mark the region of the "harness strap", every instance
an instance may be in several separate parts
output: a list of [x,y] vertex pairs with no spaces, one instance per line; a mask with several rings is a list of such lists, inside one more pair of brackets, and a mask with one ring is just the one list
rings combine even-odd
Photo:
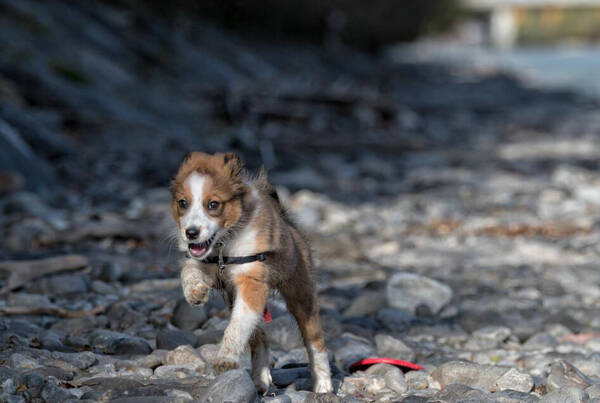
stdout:
[[[266,260],[269,252],[264,252],[253,255],[240,257],[224,256],[222,254],[222,248],[218,256],[212,256],[202,260],[203,263],[213,264],[217,264],[219,266],[220,270],[224,270],[228,264],[238,264],[249,263],[257,261],[261,262]],[[267,306],[265,306],[263,314],[263,320],[265,323],[269,323],[273,320],[270,312]]]
[[237,257],[239,256],[211,256],[206,258],[202,260],[203,263],[214,264],[218,264],[221,270],[225,269],[226,265],[249,263],[257,261],[261,262],[266,260],[268,252],[263,252],[254,255]]

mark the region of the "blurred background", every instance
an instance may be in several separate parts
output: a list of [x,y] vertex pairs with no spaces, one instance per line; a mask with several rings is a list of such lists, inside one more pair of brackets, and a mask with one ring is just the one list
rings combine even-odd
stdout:
[[[16,345],[63,351],[113,352],[97,334],[110,330],[138,338],[130,354],[171,348],[182,340],[197,345],[218,341],[227,318],[221,301],[194,311],[181,302],[176,251],[170,237],[173,228],[167,186],[183,156],[190,151],[235,151],[252,171],[266,165],[280,193],[312,241],[318,265],[319,293],[330,348],[341,371],[357,351],[378,352],[374,337],[383,332],[403,337],[409,358],[433,367],[457,357],[488,363],[489,356],[473,356],[476,330],[492,325],[504,327],[519,350],[531,338],[558,346],[565,335],[598,330],[600,230],[597,217],[600,206],[600,114],[600,0],[370,0],[246,1],[0,0],[0,253],[2,326],[17,335]],[[505,337],[495,346],[494,362],[514,367],[519,357],[506,353]],[[519,361],[521,368],[545,380],[547,363]],[[275,358],[299,343],[274,335]],[[580,347],[581,367],[597,369],[586,356],[594,348]],[[273,306],[275,322],[287,320],[281,304]]]

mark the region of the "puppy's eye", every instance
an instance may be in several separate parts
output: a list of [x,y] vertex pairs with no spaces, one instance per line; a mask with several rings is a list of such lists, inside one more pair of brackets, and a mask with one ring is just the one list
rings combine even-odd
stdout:
[[182,199],[178,201],[178,204],[181,209],[186,209],[188,206],[188,202],[184,199]]
[[219,206],[219,202],[213,200],[208,203],[207,208],[210,210],[216,210]]

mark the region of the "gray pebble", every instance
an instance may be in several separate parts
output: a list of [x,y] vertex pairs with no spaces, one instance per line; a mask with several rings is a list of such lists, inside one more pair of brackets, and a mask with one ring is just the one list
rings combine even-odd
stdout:
[[589,397],[587,393],[583,390],[579,388],[573,387],[565,387],[551,392],[541,397],[539,401],[541,403],[581,403],[589,401]]
[[479,389],[469,387],[462,384],[454,383],[449,385],[442,390],[436,393],[433,398],[429,401],[438,403],[449,403],[468,402],[473,403],[477,402],[484,403],[495,403],[497,402],[491,394]]
[[404,272],[395,274],[388,280],[386,288],[386,295],[389,305],[394,308],[403,309],[414,312],[419,305],[427,305],[433,314],[437,314],[441,309],[449,303],[453,295],[452,289],[447,285],[435,280],[413,273]]
[[150,346],[146,340],[142,338],[128,335],[124,333],[117,332],[106,330],[96,330],[91,333],[89,339],[90,345],[106,354],[149,354],[152,350]]
[[413,350],[402,341],[389,335],[383,334],[379,334],[375,336],[375,342],[377,349],[377,353],[379,357],[383,357],[411,361],[415,358],[415,354]]
[[156,335],[156,347],[159,349],[172,350],[181,345],[190,345],[194,347],[198,346],[197,345],[197,337],[192,332],[176,329],[160,329]]
[[171,323],[180,329],[192,331],[201,327],[208,318],[206,305],[198,306],[190,306],[185,299],[179,299],[175,307],[171,319]]
[[167,365],[198,364],[204,364],[204,361],[200,353],[193,348],[192,346],[188,345],[181,345],[166,354],[164,362]]
[[562,360],[553,363],[547,381],[547,387],[550,391],[564,388],[573,387],[581,389],[585,389],[594,383],[592,380],[567,361]]
[[252,402],[256,397],[256,391],[252,380],[247,372],[242,369],[238,369],[225,372],[216,378],[208,387],[199,400],[207,403],[236,402],[242,403],[247,402]]

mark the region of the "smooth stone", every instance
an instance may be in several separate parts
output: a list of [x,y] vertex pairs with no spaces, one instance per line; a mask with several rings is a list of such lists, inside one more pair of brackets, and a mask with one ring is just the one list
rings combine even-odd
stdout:
[[34,359],[28,356],[18,353],[11,354],[6,363],[9,367],[20,370],[34,369],[35,368],[42,367],[40,363]]
[[529,392],[533,389],[534,383],[533,377],[527,373],[520,371],[515,368],[510,368],[506,373],[496,380],[495,385],[495,389],[500,391],[509,389],[514,390],[521,392]]
[[406,310],[401,310],[393,308],[385,307],[377,312],[376,318],[384,327],[393,331],[394,332],[403,332],[409,329],[411,325],[416,319],[413,313]]
[[152,402],[155,397],[166,396],[165,387],[169,383],[154,384],[150,383],[146,380],[141,380],[130,377],[123,377],[118,376],[109,378],[94,378],[84,382],[84,386],[80,388],[84,390],[84,394],[80,398],[95,401],[108,401],[113,402],[118,399],[138,399],[134,401],[141,403],[148,402]]
[[529,403],[535,403],[539,401],[539,397],[532,394],[513,390],[507,389],[493,394],[493,397],[500,403],[518,403],[522,402]]
[[299,378],[310,378],[311,376],[309,369],[306,367],[300,367],[296,368],[276,369],[271,369],[272,383],[278,387],[285,387],[295,382]]
[[253,402],[256,398],[256,392],[254,384],[248,373],[242,369],[236,369],[224,373],[218,376],[207,388],[198,401],[209,403],[207,402],[215,403],[229,401],[243,403]]
[[188,392],[183,390],[177,389],[169,389],[171,390],[166,390],[167,396],[177,402],[185,402],[194,401],[194,399],[192,395]]
[[159,349],[172,350],[181,345],[190,345],[194,347],[198,346],[197,345],[197,337],[192,332],[176,329],[160,329],[156,335],[156,347]]
[[308,360],[308,355],[306,350],[303,346],[302,348],[297,348],[289,351],[278,357],[274,366],[276,368],[281,368],[287,364],[294,363],[308,363],[309,359]]
[[309,391],[285,391],[287,393],[272,397],[264,397],[262,402],[275,403],[306,403],[307,399],[310,394]]
[[179,399],[167,396],[134,396],[130,397],[124,397],[110,400],[111,403],[180,403],[187,402],[187,400],[179,400]]
[[435,394],[433,398],[428,401],[444,403],[465,402],[495,403],[497,402],[490,393],[484,391],[476,388],[471,388],[465,385],[456,383],[447,386]]
[[408,384],[401,370],[397,367],[393,367],[393,368],[385,373],[384,378],[387,388],[388,388],[398,394],[404,394],[408,389]]
[[306,396],[306,398],[305,403],[341,403],[341,399],[339,397],[332,393],[322,394],[324,393],[317,393],[309,392]]
[[487,326],[477,330],[473,332],[473,336],[477,338],[482,339],[492,340],[498,342],[502,342],[506,340],[511,334],[510,328],[503,326]]
[[106,316],[109,322],[109,326],[111,330],[117,330],[138,329],[146,324],[147,320],[147,316],[142,313],[135,310],[130,306],[133,304],[126,302],[118,302],[111,305],[107,311]]
[[45,378],[40,374],[35,372],[27,374],[23,377],[23,382],[26,386],[29,393],[31,397],[40,397],[43,389],[46,382]]
[[381,392],[387,386],[385,381],[381,376],[358,372],[350,376],[344,378],[339,390],[341,394],[346,394],[365,393],[371,395],[375,395]]
[[93,331],[89,337],[90,345],[106,354],[149,354],[152,350],[148,342],[142,338],[128,335],[124,333],[116,332],[102,329]]
[[89,286],[86,276],[75,274],[58,274],[46,278],[42,278],[34,282],[31,287],[31,290],[42,294],[51,295],[78,294],[88,292]]
[[101,280],[93,280],[91,284],[91,289],[95,292],[104,295],[113,295],[118,294],[118,289],[112,285],[108,283]]
[[62,369],[57,367],[46,366],[44,367],[39,367],[28,371],[25,373],[35,373],[39,374],[45,378],[52,377],[60,380],[64,380],[71,381],[74,377],[74,372]]
[[583,403],[589,401],[589,397],[587,393],[583,390],[579,388],[575,387],[566,387],[559,389],[555,390],[545,395],[540,398],[539,403]]
[[86,350],[85,352],[69,353],[53,352],[52,355],[55,358],[63,360],[67,362],[81,370],[85,370],[98,362],[98,360],[95,354]]
[[201,346],[205,344],[217,344],[223,339],[224,330],[214,329],[207,329],[209,330],[195,331],[194,333],[197,337],[198,342],[198,346]]
[[18,373],[14,370],[6,366],[0,366],[0,384],[1,384],[8,379],[14,379],[17,374]]
[[303,378],[297,378],[293,383],[293,384],[288,386],[285,390],[307,391],[311,391],[312,389],[312,381],[311,379]]
[[342,316],[349,317],[359,317],[377,314],[377,311],[385,306],[387,301],[384,293],[378,292],[368,291],[363,293],[353,300],[350,306],[345,309]]
[[215,344],[206,344],[199,347],[198,350],[206,362],[213,363],[217,358],[218,353],[219,349],[219,345]]
[[46,384],[43,389],[41,393],[41,397],[47,402],[62,402],[75,397],[64,389],[50,384]]
[[380,376],[383,376],[388,372],[399,368],[389,364],[380,363],[369,366],[364,372],[368,374]]
[[160,365],[164,364],[168,350],[157,349],[150,354],[145,356],[139,357],[134,361],[136,366],[144,367],[149,368],[155,368]]
[[435,369],[431,374],[432,378],[439,382],[442,388],[453,383],[461,384],[485,390],[494,390],[496,381],[505,374],[509,370],[506,368],[487,365],[481,365],[470,362],[458,361],[450,361]]
[[582,389],[584,389],[594,384],[594,381],[588,377],[567,361],[561,360],[562,361],[555,362],[551,365],[550,372],[547,379],[546,386],[551,391],[559,389],[572,387]]
[[45,350],[52,351],[72,351],[72,348],[65,345],[63,341],[66,335],[60,331],[50,329],[40,334],[38,337],[40,343],[40,347]]
[[122,368],[117,371],[118,376],[126,376],[142,378],[148,378],[152,376],[154,372],[151,368],[139,367],[125,367],[127,368]]
[[181,345],[166,354],[164,361],[165,365],[175,365],[190,364],[192,363],[197,364],[204,363],[203,358],[199,352],[195,350],[192,346],[188,345]]
[[379,334],[375,336],[375,342],[377,349],[377,353],[379,357],[384,357],[397,359],[411,361],[415,358],[415,354],[413,350],[402,341],[392,336],[384,334]]
[[330,341],[328,346],[333,351],[336,365],[342,370],[346,370],[355,362],[362,359],[375,356],[376,352],[374,346],[370,345],[367,340],[360,338],[348,333],[344,333],[343,335]]
[[403,375],[407,383],[409,389],[414,391],[415,390],[424,390],[429,387],[430,375],[423,371],[410,371]]
[[171,365],[164,365],[157,367],[154,371],[154,377],[161,379],[182,379],[190,377],[194,377],[201,374],[205,367],[205,363],[187,363],[189,364]]
[[590,399],[593,399],[600,398],[600,383],[597,383],[585,389],[586,393],[588,393]]
[[19,395],[11,395],[6,393],[2,393],[1,395],[0,393],[0,401],[4,403],[26,403],[27,401],[23,396]]
[[67,334],[67,342],[70,337],[81,334],[88,331],[92,331],[98,328],[103,327],[104,323],[101,323],[102,320],[106,321],[106,317],[103,316],[101,320],[100,317],[88,316],[83,316],[85,317],[66,319],[60,320],[53,324],[51,328],[55,330],[61,331]]
[[50,299],[47,296],[38,294],[31,294],[22,292],[24,293],[13,293],[9,294],[6,298],[6,304],[9,306],[46,306],[51,305]]
[[206,305],[198,306],[190,306],[185,299],[179,299],[175,307],[171,319],[171,323],[175,326],[180,329],[192,331],[198,329],[205,323],[208,318]]
[[291,316],[287,315],[278,318],[274,318],[271,322],[263,325],[268,339],[269,345],[276,348],[280,348],[287,351],[303,346],[303,342],[296,322]]
[[414,313],[419,305],[424,305],[430,308],[432,313],[436,314],[451,301],[453,294],[452,289],[447,285],[433,279],[416,274],[407,272],[393,274],[388,281],[386,287],[386,295],[389,306],[394,308],[407,310]]
[[600,376],[600,361],[593,360],[587,359],[579,359],[573,361],[573,365],[577,368],[584,374],[588,376]]
[[522,348],[525,350],[550,350],[555,348],[558,344],[556,338],[550,334],[545,332],[541,332],[536,334],[531,337],[523,344]]

